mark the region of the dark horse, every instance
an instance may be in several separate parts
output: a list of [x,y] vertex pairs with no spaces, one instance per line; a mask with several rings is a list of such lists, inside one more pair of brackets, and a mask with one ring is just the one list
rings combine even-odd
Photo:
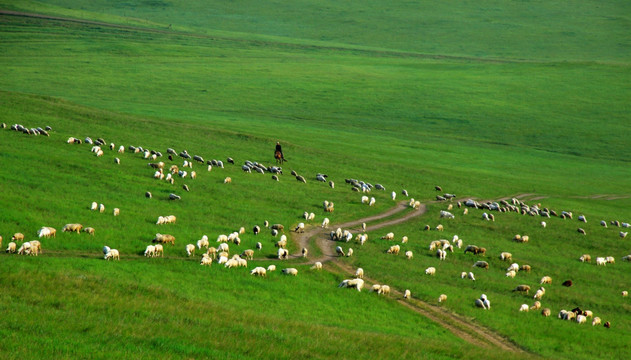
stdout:
[[280,163],[282,165],[285,160],[281,151],[275,151],[274,158],[276,159],[276,163]]

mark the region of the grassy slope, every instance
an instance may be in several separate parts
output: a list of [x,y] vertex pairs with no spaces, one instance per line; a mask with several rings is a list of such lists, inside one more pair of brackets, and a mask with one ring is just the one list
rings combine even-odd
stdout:
[[[264,220],[295,225],[304,210],[317,211],[324,198],[337,202],[333,223],[388,209],[387,194],[377,194],[377,208],[367,209],[341,184],[346,176],[384,183],[390,191],[405,187],[418,199],[432,198],[431,186],[438,183],[453,192],[486,198],[526,192],[553,194],[549,206],[584,211],[590,219],[628,218],[629,199],[610,201],[569,198],[597,193],[624,194],[628,187],[627,104],[628,65],[619,61],[628,58],[619,46],[603,51],[585,36],[579,46],[557,32],[554,41],[563,42],[571,51],[562,52],[571,63],[504,63],[429,59],[403,54],[303,46],[318,37],[293,23],[291,45],[269,42],[156,34],[2,17],[1,121],[36,126],[51,124],[56,130],[52,138],[33,138],[7,131],[0,131],[1,181],[8,190],[0,201],[0,234],[7,240],[15,230],[33,235],[38,227],[76,221],[98,228],[95,238],[65,234],[43,243],[51,258],[27,259],[3,256],[3,307],[22,310],[7,319],[0,350],[19,359],[29,352],[15,345],[20,334],[57,332],[56,319],[69,317],[59,299],[86,309],[89,320],[71,318],[59,346],[41,341],[36,357],[59,353],[69,357],[104,349],[90,334],[107,332],[109,341],[122,345],[118,355],[167,356],[213,356],[212,351],[252,357],[278,357],[277,343],[285,344],[290,358],[310,354],[329,358],[359,338],[363,339],[351,350],[352,356],[391,357],[408,348],[407,357],[461,356],[467,347],[461,341],[444,350],[440,345],[445,330],[368,294],[352,297],[334,290],[339,275],[305,273],[296,281],[271,276],[265,287],[242,271],[226,272],[214,265],[209,271],[183,259],[182,244],[196,240],[205,233],[212,237]],[[624,263],[606,271],[612,283],[589,283],[604,270],[577,266],[576,259],[587,246],[595,257],[610,248],[617,258],[625,254],[625,245],[610,238],[595,248],[591,240],[576,242],[574,225],[551,227],[553,242],[543,248],[533,240],[533,250],[517,248],[512,244],[483,243],[537,227],[526,220],[507,217],[503,225],[480,225],[475,216],[447,229],[496,252],[507,250],[533,265],[537,271],[525,279],[534,286],[543,271],[557,279],[569,271],[592,286],[581,296],[563,294],[557,281],[549,294],[552,310],[580,303],[614,320],[614,335],[530,316],[523,330],[514,327],[515,310],[524,299],[504,295],[514,282],[505,280],[498,261],[491,263],[497,269],[460,294],[450,292],[449,308],[468,315],[468,299],[485,290],[496,303],[493,315],[482,314],[475,319],[547,358],[565,356],[570,350],[561,344],[579,330],[592,340],[579,352],[583,358],[596,357],[605,343],[623,357],[629,307],[618,298],[597,296],[624,287]],[[113,154],[94,160],[86,147],[63,144],[66,136],[89,136],[162,150],[169,146],[220,159],[267,161],[271,142],[281,138],[291,159],[288,165],[309,176],[324,170],[339,184],[334,191],[312,181],[304,187],[285,175],[279,184],[229,168],[202,174],[180,204],[162,200],[173,188],[157,183],[137,155],[123,154],[121,167],[113,166]],[[408,287],[419,297],[434,300],[436,288],[452,289],[452,276],[436,277],[435,282],[400,280],[421,271],[435,259],[422,255],[432,235],[420,232],[420,224],[436,222],[435,207],[425,219],[393,230],[408,234],[419,261],[406,263],[382,256],[379,242],[358,252],[357,263],[399,288]],[[398,29],[402,39],[388,48],[466,56],[559,59],[557,51],[515,45],[504,52],[491,48],[497,41],[467,41],[468,46],[437,38],[436,43],[414,48],[411,33]],[[156,231],[171,232],[179,238],[176,250],[167,249],[167,259],[154,264],[137,256]],[[341,28],[335,41],[383,48],[383,40],[368,32]],[[95,260],[103,243],[122,249],[124,260],[118,267]],[[91,200],[122,208],[119,219],[86,210]],[[206,32],[202,11],[194,18],[180,7],[185,29]],[[51,290],[69,282],[76,291],[61,291],[58,297],[39,295],[33,284],[45,283]],[[179,224],[168,228],[153,226],[156,216],[176,212]],[[521,335],[539,329],[548,324],[550,341],[532,341]],[[139,5],[134,16],[168,24],[158,6],[149,17]],[[30,322],[21,315],[29,305],[44,314],[44,322]],[[450,273],[469,266],[470,258],[453,254]],[[619,22],[611,21],[599,29],[615,40]],[[231,22],[209,28],[246,31],[245,23]],[[271,25],[258,27],[262,34],[287,36]],[[619,5],[600,9],[604,16],[619,16]],[[272,239],[266,234],[264,255],[273,256]],[[243,250],[262,239],[244,235]],[[226,174],[237,180],[230,189],[220,184]],[[154,321],[168,321],[163,330],[153,334]],[[62,8],[46,8],[50,13],[77,16]],[[142,194],[148,189],[157,195],[148,205]],[[200,316],[209,310],[224,311],[224,316]],[[207,345],[207,329],[213,338],[229,339]],[[475,18],[470,5],[465,3],[462,11]],[[264,18],[263,9],[243,7]],[[28,212],[16,210],[15,204],[28,204]],[[243,321],[243,311],[256,318],[253,322]],[[24,95],[19,93],[41,94],[70,100]],[[383,19],[376,34],[391,23]],[[570,244],[567,251],[559,251],[559,244]],[[258,307],[261,298],[271,306]],[[312,323],[324,329],[313,333]],[[430,15],[438,25],[446,21]],[[156,308],[168,314],[156,317]],[[264,330],[270,322],[275,332]],[[551,255],[543,261],[540,251]],[[451,27],[432,27],[447,32]]]

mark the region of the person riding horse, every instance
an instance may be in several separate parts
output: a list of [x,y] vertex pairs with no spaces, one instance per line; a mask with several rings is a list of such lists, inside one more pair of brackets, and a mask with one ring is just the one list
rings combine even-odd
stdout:
[[274,156],[276,160],[281,162],[286,161],[286,160],[282,151],[282,146],[281,148],[280,142],[277,142]]

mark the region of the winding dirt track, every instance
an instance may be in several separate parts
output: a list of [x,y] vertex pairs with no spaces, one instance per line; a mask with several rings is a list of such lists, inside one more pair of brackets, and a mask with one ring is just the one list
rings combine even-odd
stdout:
[[[488,329],[474,323],[456,314],[450,312],[442,308],[417,299],[403,299],[403,293],[395,289],[391,289],[391,295],[398,303],[444,327],[456,336],[476,346],[491,349],[499,349],[515,353],[530,354],[509,340]],[[302,264],[312,264],[316,262],[329,263],[327,270],[337,273],[353,276],[355,269],[338,261],[339,256],[334,252],[338,242],[330,240],[330,230],[319,227],[310,228],[303,233],[296,234],[293,240],[297,243],[298,249],[309,248],[309,244],[313,239],[322,253],[318,258],[313,258]],[[405,222],[426,213],[426,205],[422,204],[420,208],[411,211],[400,217],[392,217],[409,208],[406,201],[402,201],[386,212],[376,215],[332,226],[334,228],[338,227],[357,232],[361,231],[361,223],[367,223],[366,231],[373,231],[385,227]],[[369,287],[373,284],[382,283],[375,279],[364,277],[365,286]],[[290,256],[294,258],[303,257],[300,250]],[[385,221],[373,223],[386,218],[391,218]]]

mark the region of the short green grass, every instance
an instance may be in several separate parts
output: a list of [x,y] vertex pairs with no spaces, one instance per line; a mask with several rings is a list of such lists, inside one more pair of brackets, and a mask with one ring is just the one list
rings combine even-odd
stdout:
[[[6,129],[0,130],[0,232],[5,247],[15,231],[34,239],[41,225],[58,228],[57,239],[42,239],[44,254],[37,258],[0,254],[1,309],[0,354],[7,358],[214,357],[243,358],[461,358],[514,356],[472,346],[430,321],[388,299],[335,288],[345,276],[332,271],[315,272],[293,260],[277,267],[298,266],[298,278],[272,273],[265,279],[253,278],[243,269],[201,268],[198,255],[187,259],[183,246],[208,234],[212,244],[218,235],[246,228],[241,246],[231,246],[233,254],[264,244],[249,268],[274,262],[276,239],[266,230],[254,237],[250,229],[267,221],[284,224],[288,235],[305,211],[316,213],[315,227],[328,215],[334,224],[386,211],[393,205],[389,192],[407,189],[411,196],[426,203],[434,199],[436,184],[461,198],[495,199],[527,193],[548,208],[586,214],[588,223],[552,218],[544,230],[539,218],[498,213],[495,222],[484,222],[478,209],[450,221],[437,218],[445,204],[429,204],[427,215],[398,226],[369,233],[370,241],[343,262],[363,267],[368,275],[433,304],[441,292],[450,296],[444,307],[502,335],[533,354],[548,358],[623,358],[629,338],[629,302],[618,295],[628,287],[627,264],[618,260],[629,253],[627,241],[617,237],[618,228],[600,228],[599,220],[631,221],[629,179],[628,59],[626,3],[596,4],[582,1],[570,8],[562,2],[392,3],[370,2],[358,7],[331,2],[241,2],[237,7],[218,2],[119,2],[25,1],[18,3],[0,2],[1,8],[138,26],[134,29],[0,15],[0,123],[54,127],[50,138],[23,135]],[[97,159],[86,145],[65,144],[69,136],[103,138],[118,145],[146,147],[166,153],[167,146],[223,161],[232,156],[238,164],[208,172],[205,165],[194,164],[198,179],[177,179],[173,186],[152,178],[153,172],[139,154],[110,152]],[[430,241],[456,234],[470,244],[488,247],[489,271],[475,270],[476,283],[458,278],[476,259],[457,250],[442,264],[427,249]],[[529,284],[534,290],[543,274],[554,277],[542,302],[553,311],[553,319],[516,312],[521,304],[533,299],[509,291],[517,284]],[[267,175],[242,173],[240,166],[246,159],[271,165],[274,142],[282,141],[288,160],[278,183]],[[614,326],[610,329],[566,323],[554,318],[560,308],[586,307]],[[370,193],[378,199],[375,207],[362,206],[359,193],[350,191],[346,177],[384,184],[388,191]],[[146,259],[141,254],[157,232],[176,235],[176,246],[166,246],[164,259]],[[390,244],[378,238],[389,231],[411,239],[403,248],[415,251],[412,261],[383,253]],[[529,263],[534,271],[507,280],[497,254],[510,250],[518,263]],[[603,268],[577,261],[580,255],[615,256],[618,263]],[[74,222],[96,228],[96,235],[60,233],[64,224]],[[491,298],[493,311],[476,311],[471,302],[483,292]],[[102,260],[103,244],[121,250],[122,260],[114,263]],[[317,172],[327,173],[336,184],[334,189],[314,180]],[[177,215],[177,224],[155,226],[158,215]],[[92,200],[107,205],[104,215],[88,210]],[[327,215],[320,208],[323,200],[335,201],[335,212]],[[423,225],[445,224],[444,233],[422,231]],[[528,245],[510,241],[515,233],[531,235]],[[293,169],[307,178],[307,184],[298,183],[288,172]],[[424,275],[426,266],[437,266],[435,278]],[[183,197],[177,202],[165,200],[172,191]],[[559,285],[567,277],[576,283],[571,289]],[[586,228],[587,237],[576,233],[577,226]],[[114,206],[122,209],[119,217],[111,216]],[[296,16],[308,12],[323,16]]]

